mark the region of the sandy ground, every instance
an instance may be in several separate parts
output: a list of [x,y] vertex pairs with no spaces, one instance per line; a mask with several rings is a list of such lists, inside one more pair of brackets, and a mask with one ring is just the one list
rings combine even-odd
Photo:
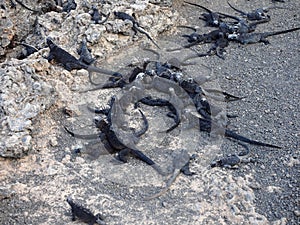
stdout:
[[[172,154],[182,148],[187,149],[190,154],[197,153],[199,157],[191,163],[191,170],[197,174],[191,177],[180,175],[168,193],[157,199],[145,202],[144,197],[158,192],[165,184],[167,177],[160,176],[152,168],[131,157],[127,164],[119,164],[111,155],[102,155],[96,159],[92,153],[74,157],[73,150],[79,147],[91,146],[89,141],[72,138],[64,130],[63,125],[70,126],[77,131],[89,133],[92,116],[83,110],[88,102],[104,107],[112,94],[123,94],[122,90],[98,91],[80,95],[77,90],[88,85],[85,72],[70,73],[56,65],[50,65],[44,60],[44,67],[48,74],[44,81],[54,86],[58,94],[53,105],[41,113],[33,122],[32,140],[33,144],[32,150],[25,156],[20,159],[1,159],[0,224],[82,224],[78,221],[72,223],[70,210],[65,197],[70,196],[94,212],[104,214],[106,224],[296,224],[300,223],[299,192],[299,135],[300,127],[299,109],[300,33],[296,32],[269,38],[271,44],[265,45],[261,43],[247,46],[232,44],[227,48],[225,61],[214,56],[198,59],[196,68],[189,70],[195,77],[200,70],[199,80],[204,80],[208,76],[213,77],[212,82],[203,82],[203,86],[209,87],[213,85],[237,96],[246,96],[243,100],[222,105],[224,111],[239,117],[230,120],[229,127],[241,134],[254,139],[282,146],[280,150],[261,147],[250,146],[253,163],[242,164],[235,170],[216,168],[211,169],[208,165],[210,161],[224,155],[237,153],[240,149],[237,144],[225,139],[213,139],[204,134],[200,134],[193,129],[187,130],[182,127],[169,134],[162,135],[156,131],[161,130],[162,124],[167,126],[172,123],[163,119],[166,110],[143,108],[150,123],[150,131],[138,142],[138,147],[144,150],[147,155],[166,168],[169,168]],[[282,5],[288,8],[270,10],[271,21],[258,27],[258,31],[280,30],[300,25],[300,2],[288,1]],[[119,46],[119,54],[112,56],[108,53],[105,61],[101,61],[98,65],[122,70],[128,61],[134,61],[153,56],[150,52],[143,53],[136,43],[127,48]],[[182,6],[181,1],[176,1],[173,6],[179,16],[187,20],[181,23],[196,26],[201,34],[210,30],[198,18],[202,11],[190,6]],[[177,33],[165,33],[155,39],[167,45],[178,45],[185,42],[180,36],[187,30],[178,29]],[[269,0],[262,1],[230,1],[234,4],[246,9],[272,5]],[[203,5],[211,9],[228,13],[234,13],[223,0],[211,2],[203,1]],[[70,117],[61,112],[64,107],[74,110],[76,116]],[[138,118],[140,113],[134,112],[132,118]],[[96,149],[103,149],[102,145],[97,142]],[[202,46],[203,51],[209,46]],[[213,73],[207,67],[213,68]],[[46,49],[41,52],[47,53]]]

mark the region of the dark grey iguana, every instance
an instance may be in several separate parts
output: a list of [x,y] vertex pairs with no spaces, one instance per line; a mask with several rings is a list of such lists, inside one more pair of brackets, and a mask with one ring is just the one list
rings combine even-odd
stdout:
[[71,208],[72,214],[72,220],[75,221],[76,219],[77,218],[83,222],[84,222],[90,225],[94,225],[96,223],[101,225],[105,225],[104,219],[101,214],[97,213],[99,214],[94,215],[90,210],[75,202],[69,197],[68,197],[66,201],[67,201]]
[[281,9],[285,9],[287,8],[277,6],[273,6],[260,8],[254,10],[250,12],[245,12],[241,10],[236,8],[233,6],[227,1],[228,5],[234,10],[238,12],[243,16],[245,17],[249,20],[263,20],[268,18],[268,15],[264,14],[266,13],[271,9],[276,9],[274,8]]
[[76,69],[84,69],[88,71],[89,72],[94,72],[103,74],[111,76],[120,76],[120,74],[113,71],[108,70],[89,65],[76,59],[76,58],[65,50],[60,47],[53,42],[52,38],[48,37],[46,40],[47,44],[50,49],[50,52],[47,58],[49,62],[54,59],[56,62],[62,64],[65,69],[69,71]]
[[114,15],[119,19],[123,20],[123,21],[127,20],[131,21],[133,25],[132,29],[136,32],[138,31],[143,34],[145,34],[150,41],[157,47],[160,48],[159,46],[150,35],[150,34],[147,33],[139,24],[133,17],[126,13],[122,12],[114,12]]
[[[91,18],[95,23],[96,24],[104,24],[108,19],[110,15],[110,13],[109,13],[106,15],[104,13],[100,12],[99,11],[96,7],[97,6],[92,6],[92,12],[91,14],[92,18]],[[105,17],[102,21],[102,16],[105,16]]]
[[88,65],[91,65],[95,60],[92,55],[90,51],[87,46],[87,42],[85,38],[82,41],[81,46],[77,51],[77,52],[80,56],[79,61],[80,61]]
[[203,18],[199,17],[199,19],[201,19],[205,21],[207,26],[209,26],[218,27],[221,21],[221,17],[217,12],[213,12],[213,11],[205,7],[198,4],[193,3],[185,1],[184,2],[184,3],[198,7],[203,9],[208,12],[202,14]]
[[265,44],[269,44],[270,42],[266,39],[267,37],[282,34],[296,31],[300,29],[300,27],[298,27],[294,28],[280,31],[267,32],[259,33],[249,33],[233,34],[229,34],[228,37],[229,40],[235,40],[242,44],[250,44],[262,42]]
[[237,169],[239,164],[252,162],[254,161],[250,158],[246,159],[247,156],[249,155],[250,151],[249,147],[245,144],[240,142],[237,143],[244,147],[246,151],[241,152],[238,154],[236,154],[228,155],[216,161],[214,161],[211,163],[211,167],[221,167],[229,169]]

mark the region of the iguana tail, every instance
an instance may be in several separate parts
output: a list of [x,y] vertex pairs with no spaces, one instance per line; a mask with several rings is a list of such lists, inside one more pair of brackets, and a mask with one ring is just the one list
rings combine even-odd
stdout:
[[76,138],[89,140],[94,139],[95,139],[99,138],[101,133],[97,134],[77,134],[73,132],[66,127],[64,127],[67,132],[72,136]]
[[106,18],[98,23],[100,24],[104,24],[108,19],[110,15],[110,11],[107,15],[103,14],[105,17]]
[[239,21],[241,20],[239,17],[230,15],[225,13],[218,12],[219,15],[233,19]]
[[184,2],[184,3],[188,3],[187,4],[199,7],[203,9],[209,13],[212,13],[212,11],[205,7],[198,4],[192,3],[185,1]]
[[232,6],[229,2],[228,0],[227,3],[233,10],[234,10],[242,14],[242,15],[246,15],[248,14]]
[[114,77],[122,77],[122,75],[117,72],[101,68],[90,65],[89,65],[86,70],[89,72],[94,72],[98,73],[103,74]]
[[149,40],[159,49],[160,49],[159,45],[157,44],[149,34],[135,23],[134,25],[133,25],[135,29],[141,33],[146,35]]
[[232,138],[236,140],[237,140],[254,145],[261,146],[269,147],[274,148],[280,149],[281,147],[274,145],[261,142],[249,139],[230,130],[227,130],[226,128],[225,133],[225,137]]
[[173,173],[171,177],[164,188],[159,192],[151,196],[145,197],[144,200],[151,200],[159,197],[165,194],[170,188],[172,184],[180,173],[180,169],[176,169]]
[[267,32],[265,37],[277,35],[291,32],[295,31],[300,30],[300,27],[295,27],[297,28],[294,28],[286,30],[271,32]]

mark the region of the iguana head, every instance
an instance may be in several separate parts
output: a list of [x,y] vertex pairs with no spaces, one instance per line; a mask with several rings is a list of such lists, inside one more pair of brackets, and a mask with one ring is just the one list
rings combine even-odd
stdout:
[[100,213],[99,213],[95,215],[97,219],[96,218],[96,223],[101,225],[105,225],[104,218]]
[[46,41],[48,46],[50,49],[54,47],[55,45],[55,43],[54,43],[52,38],[51,37],[47,37]]

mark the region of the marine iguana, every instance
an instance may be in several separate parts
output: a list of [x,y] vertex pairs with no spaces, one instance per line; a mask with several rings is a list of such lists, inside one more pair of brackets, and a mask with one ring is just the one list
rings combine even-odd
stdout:
[[228,39],[225,36],[221,31],[220,36],[213,44],[210,48],[208,52],[209,55],[213,55],[214,54],[218,56],[220,58],[224,60],[225,58],[224,54],[226,46],[227,48],[229,44],[229,43]]
[[80,58],[78,60],[88,65],[91,65],[95,60],[92,55],[90,50],[89,50],[87,46],[87,42],[85,38],[84,38],[81,43],[81,47],[77,50],[77,52],[80,56]]
[[97,83],[92,80],[91,76],[89,76],[90,82],[92,84],[97,86],[86,90],[81,91],[81,92],[96,91],[94,90],[113,88],[122,88],[126,86],[128,84],[133,82],[136,78],[138,74],[146,72],[146,70],[147,64],[150,62],[145,62],[143,66],[143,68],[137,67],[136,66],[130,74],[128,80],[129,81],[128,83],[124,76],[123,75],[117,72],[116,72],[114,77],[110,77],[107,82],[103,83]]
[[187,4],[202,8],[203,9],[209,13],[203,13],[202,15],[204,18],[199,17],[199,19],[201,19],[205,21],[207,26],[209,26],[218,27],[221,21],[221,17],[220,16],[217,12],[213,12],[213,11],[205,7],[198,4],[193,3],[185,1],[183,2]]
[[65,12],[69,13],[71,10],[75,10],[77,6],[76,2],[74,1],[76,0],[67,0],[66,2],[62,3],[63,11],[64,12]]
[[75,138],[86,139],[90,140],[99,138],[103,142],[106,149],[110,154],[118,153],[117,158],[119,160],[125,163],[127,162],[126,156],[130,154],[144,162],[149,165],[152,166],[156,163],[155,162],[149,158],[143,153],[140,150],[126,147],[118,138],[114,131],[110,128],[110,124],[109,126],[108,123],[103,120],[102,120],[98,122],[98,127],[101,131],[101,133],[95,134],[86,134],[88,135],[81,134],[77,134],[65,127],[65,130]]
[[71,197],[67,197],[67,203],[70,205],[72,214],[72,220],[75,221],[76,219],[77,218],[83,222],[89,224],[89,225],[93,225],[96,223],[101,225],[105,225],[104,219],[102,215],[99,213],[95,215],[88,209],[77,203],[72,200]]
[[119,12],[115,11],[114,14],[116,17],[116,18],[120,19],[124,21],[127,20],[131,21],[133,25],[132,29],[136,32],[138,31],[143,34],[147,36],[147,37],[154,45],[160,49],[159,45],[155,42],[153,38],[141,27],[140,26],[138,22],[131,16],[128,14],[124,12]]
[[[92,6],[92,13],[90,13],[92,17],[91,19],[96,23],[94,24],[104,24],[108,19],[110,15],[110,13],[109,13],[106,15],[103,13],[101,12],[100,14],[96,6]],[[105,16],[105,17],[102,21],[102,16]]]
[[[104,111],[105,114],[107,114],[107,121],[102,118],[94,120],[96,126],[100,131],[100,133],[92,134],[77,134],[70,130],[66,127],[64,127],[67,132],[72,136],[76,138],[87,139],[95,139],[99,138],[104,145],[107,151],[111,154],[117,153],[117,159],[125,163],[127,162],[126,156],[130,154],[140,160],[144,162],[154,168],[158,173],[163,174],[159,166],[152,160],[138,149],[128,147],[120,140],[115,132],[112,128],[111,113],[112,108],[115,101],[115,97],[113,97],[110,102],[110,108],[107,113]],[[141,131],[141,135],[146,131]]]
[[57,63],[61,63],[66,70],[70,71],[76,69],[84,69],[88,71],[89,72],[94,72],[103,74],[111,76],[120,76],[120,74],[116,73],[116,72],[100,68],[93,66],[85,64],[87,63],[82,62],[77,59],[72,55],[65,50],[60,47],[53,42],[52,38],[48,37],[46,40],[47,44],[50,49],[49,55],[48,55],[47,59],[49,62],[54,59]]
[[246,159],[246,157],[250,152],[250,150],[248,146],[247,145],[240,142],[237,143],[242,146],[247,150],[244,152],[242,152],[238,154],[228,155],[227,156],[216,161],[213,161],[210,166],[213,168],[214,167],[222,167],[230,169],[234,169],[238,168],[237,166],[242,163],[246,163],[253,162],[253,160],[251,159]]
[[[224,55],[225,49],[229,44],[229,42],[224,33],[220,31],[219,31],[216,37],[217,37],[216,40],[213,41],[215,42],[212,42],[213,39],[207,39],[210,40],[208,41],[213,43],[212,45],[209,50],[205,53],[197,53],[197,54],[186,57],[183,61],[186,61],[190,59],[198,57],[202,57],[216,55],[220,58],[224,60],[225,59]],[[194,45],[193,42],[192,44],[184,46],[185,47],[189,46]]]
[[233,24],[227,23],[221,23],[219,29],[224,29],[223,32],[226,33],[230,34],[235,33],[249,33],[255,31],[256,28],[258,24],[266,23],[270,21],[270,17],[268,16],[267,15],[265,19],[263,19],[249,23],[248,22],[246,19],[240,18],[236,16],[229,15],[224,13],[219,13],[219,14],[235,20],[237,21],[237,22]]
[[269,16],[264,14],[267,12],[271,9],[279,8],[284,9],[286,9],[285,8],[277,6],[273,6],[261,8],[256,9],[251,12],[245,12],[236,8],[229,3],[229,1],[227,1],[228,5],[234,10],[238,12],[243,16],[247,18],[249,20],[263,20],[268,18]]
[[262,42],[265,44],[269,44],[270,42],[266,39],[267,37],[282,34],[296,31],[300,29],[300,27],[296,27],[296,28],[289,29],[287,30],[277,31],[258,33],[249,33],[233,34],[229,34],[228,37],[229,40],[235,40],[242,44],[251,44],[255,43]]
[[[189,48],[198,44],[203,43],[212,43],[216,41],[220,38],[221,38],[225,35],[220,29],[216,29],[216,30],[211,31],[208,33],[201,34],[193,33],[190,35],[185,35],[190,43],[180,48],[170,49],[167,51],[174,51],[179,50],[183,48]],[[191,40],[195,40],[193,41],[191,43]]]
[[249,12],[245,12],[236,8],[229,3],[229,1],[227,1],[227,3],[230,7],[231,8],[236,11],[240,13],[243,16],[250,20],[258,20],[265,19],[266,17],[266,15],[265,15],[263,10],[259,9],[257,9],[253,11],[248,13]]
[[[135,136],[138,137],[139,137],[146,133],[149,127],[149,124],[147,119],[143,112],[139,109],[138,109],[142,117],[143,125],[143,126],[140,130],[136,131],[136,129],[132,128],[132,130]],[[98,114],[102,114],[108,116],[109,112],[110,112],[111,108],[98,109],[99,108],[92,108],[89,106],[87,106],[88,110],[94,113]],[[93,137],[96,137],[95,139],[98,137],[95,136]],[[111,106],[111,103],[110,104]]]
[[237,165],[241,163],[242,161],[240,157],[238,155],[234,154],[232,155],[230,155],[223,158],[219,160],[212,162],[211,165],[212,169],[214,167],[222,167],[226,168],[231,169],[237,168]]
[[[224,133],[225,137],[231,139],[258,146],[260,146],[274,148],[281,149],[281,147],[274,145],[257,141],[253,140],[238,134],[233,131],[226,128],[225,127]],[[211,132],[211,129],[213,121],[209,118],[199,118],[199,121],[200,131]],[[218,126],[217,123],[216,126]]]
[[141,99],[136,103],[135,104],[135,108],[138,106],[138,102],[140,102],[144,104],[149,106],[153,106],[168,107],[168,108],[170,111],[171,112],[166,115],[174,119],[175,124],[166,130],[165,132],[168,133],[174,129],[179,126],[180,122],[181,122],[178,110],[174,106],[172,103],[165,99],[159,98],[157,98],[155,99],[150,96],[148,96]]

